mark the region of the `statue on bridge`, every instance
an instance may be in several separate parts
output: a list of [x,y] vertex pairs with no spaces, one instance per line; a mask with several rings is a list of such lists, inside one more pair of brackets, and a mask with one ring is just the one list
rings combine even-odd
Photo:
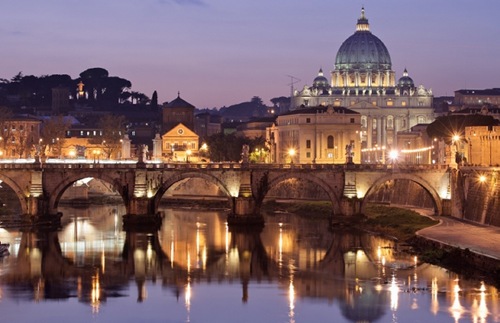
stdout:
[[249,145],[245,144],[244,146],[243,144],[241,156],[242,158],[241,162],[244,164],[248,164],[249,162]]
[[346,145],[345,149],[346,151],[345,156],[346,154],[346,163],[349,164],[353,164],[354,150],[354,144],[351,142],[350,144]]

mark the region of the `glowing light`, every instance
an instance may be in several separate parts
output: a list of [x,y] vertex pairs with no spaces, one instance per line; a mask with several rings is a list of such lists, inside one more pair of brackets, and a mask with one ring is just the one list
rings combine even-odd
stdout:
[[398,307],[398,300],[399,288],[397,285],[396,279],[395,276],[392,276],[391,284],[390,288],[390,292],[391,300],[390,302],[391,310],[396,311]]
[[432,280],[431,287],[431,312],[435,315],[437,314],[439,310],[438,291],[438,286],[437,279],[435,276]]
[[293,281],[293,277],[290,278],[289,289],[289,313],[290,323],[295,322],[294,316],[294,312],[295,304],[294,306],[295,300],[295,294]]
[[486,289],[483,281],[482,283],[481,281],[479,306],[477,310],[477,315],[479,318],[481,323],[482,322],[487,322],[486,319],[489,313],[486,303],[486,295],[485,293]]
[[96,275],[92,277],[91,296],[91,304],[93,312],[93,313],[97,313],[99,312],[100,298],[100,287],[99,276],[97,273]]
[[486,180],[487,179],[485,175],[480,175],[479,178],[479,182],[484,183]]
[[389,153],[389,158],[394,161],[397,160],[397,159],[399,155],[398,151],[394,150],[391,150]]
[[458,134],[454,134],[452,137],[452,141],[455,142],[459,141],[460,140],[460,136]]
[[460,303],[459,294],[460,290],[461,290],[458,284],[458,280],[455,280],[455,284],[453,288],[453,303],[451,307],[450,306],[450,311],[455,320],[455,322],[458,322],[464,312],[464,310]]

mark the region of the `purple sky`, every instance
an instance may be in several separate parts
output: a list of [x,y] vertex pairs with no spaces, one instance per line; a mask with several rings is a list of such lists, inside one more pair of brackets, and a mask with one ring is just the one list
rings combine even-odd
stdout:
[[402,1],[386,0],[374,1],[292,0],[89,0],[12,0],[0,2],[0,33],[2,41],[0,48],[0,78],[10,79],[20,71],[25,75],[68,74],[74,79],[84,70],[91,67],[104,67],[113,76],[119,76],[132,81],[132,90],[150,95],[157,89],[160,102],[173,100],[179,90],[183,98],[198,107],[219,107],[249,100],[253,96],[260,96],[267,105],[270,98],[290,95],[290,74],[299,79],[296,88],[311,83],[321,66],[328,78],[338,49],[344,40],[354,33],[357,19],[363,4],[373,33],[384,42],[390,53],[394,70],[399,79],[405,67],[415,82],[433,90],[435,96],[453,95],[453,91],[464,88],[483,88],[500,87],[500,0],[438,0]]

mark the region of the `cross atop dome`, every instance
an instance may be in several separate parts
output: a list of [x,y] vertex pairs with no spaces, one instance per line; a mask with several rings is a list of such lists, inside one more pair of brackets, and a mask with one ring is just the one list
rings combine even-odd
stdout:
[[362,7],[361,12],[361,16],[358,20],[356,27],[356,31],[370,31],[369,29],[369,25],[368,20],[365,16],[365,11],[364,7]]

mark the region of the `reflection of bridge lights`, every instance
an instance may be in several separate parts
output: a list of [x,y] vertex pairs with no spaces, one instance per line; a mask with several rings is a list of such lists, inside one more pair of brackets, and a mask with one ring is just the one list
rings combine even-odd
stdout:
[[93,313],[97,313],[99,312],[100,298],[100,289],[99,274],[97,273],[96,275],[92,277],[91,294],[91,304],[93,312]]
[[294,316],[295,300],[295,293],[293,279],[293,275],[290,279],[289,288],[289,313],[290,323],[295,322]]
[[479,305],[477,305],[477,299],[474,299],[474,303],[475,305],[472,310],[472,314],[475,322],[487,322],[486,319],[489,314],[489,313],[486,302],[486,292],[485,294],[486,289],[484,283],[485,282],[481,282],[480,293]]
[[[188,317],[190,313],[191,300],[192,294],[192,290],[189,278],[188,281],[188,282],[185,288],[185,306],[187,311]],[[189,323],[189,320],[188,321]]]
[[395,276],[393,274],[390,287],[390,295],[391,299],[390,302],[391,310],[395,311],[398,307],[398,300],[399,288],[397,284]]
[[438,292],[438,288],[437,279],[435,276],[432,280],[431,287],[431,312],[435,315],[438,313],[439,309]]
[[464,310],[460,303],[460,297],[459,293],[461,290],[458,283],[458,279],[454,281],[453,292],[453,303],[449,310],[451,313],[456,322],[458,322],[464,312]]

